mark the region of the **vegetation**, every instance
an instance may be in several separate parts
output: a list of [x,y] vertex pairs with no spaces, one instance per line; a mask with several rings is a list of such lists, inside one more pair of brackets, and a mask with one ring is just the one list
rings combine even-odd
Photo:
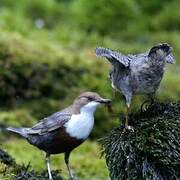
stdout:
[[[95,127],[91,136],[91,140],[96,140],[108,132],[122,120],[124,115],[124,98],[117,93],[113,92],[107,76],[109,71],[110,65],[102,59],[98,59],[94,54],[95,47],[99,46],[103,46],[118,50],[125,53],[133,53],[143,52],[157,43],[162,42],[167,42],[171,44],[174,49],[174,54],[177,62],[176,66],[169,66],[163,79],[160,89],[157,94],[157,98],[161,101],[165,101],[176,100],[180,98],[180,78],[178,75],[180,69],[179,65],[180,47],[180,13],[178,8],[180,4],[178,0],[166,1],[168,0],[115,0],[111,1],[101,0],[97,1],[75,0],[18,0],[18,2],[11,0],[1,0],[0,5],[0,102],[0,141],[3,147],[7,149],[17,159],[22,159],[16,163],[25,163],[25,168],[34,155],[33,149],[28,161],[20,155],[24,153],[24,141],[19,140],[17,137],[13,139],[11,134],[1,130],[7,126],[31,126],[39,120],[69,105],[72,101],[80,92],[89,90],[98,92],[100,95],[113,99],[114,114],[109,114],[105,108],[99,108],[96,114]],[[83,155],[83,162],[79,164],[78,176],[82,178],[93,176],[97,178],[107,179],[107,173],[103,164],[101,169],[97,174],[97,166],[95,165],[90,168],[85,165],[87,160],[86,155]],[[145,97],[134,97],[132,111],[138,110]],[[98,153],[97,144],[93,142],[88,142],[87,151],[93,154],[94,152]],[[42,170],[44,163],[40,160],[38,165],[34,166],[32,161],[32,169]],[[95,157],[93,163],[98,165],[100,160]],[[19,147],[18,152],[14,145],[18,142]],[[103,175],[97,176],[101,170]]]
[[120,179],[161,179],[159,180],[168,179],[176,179],[178,180],[180,176],[180,172],[178,168],[178,164],[180,164],[180,155],[179,150],[180,141],[179,143],[180,129],[180,103],[159,104],[155,104],[149,107],[146,111],[141,113],[131,114],[130,118],[135,128],[135,132],[128,133],[122,134],[122,129],[118,128],[111,131],[103,140],[104,150],[107,164],[110,172],[110,176],[112,180]]

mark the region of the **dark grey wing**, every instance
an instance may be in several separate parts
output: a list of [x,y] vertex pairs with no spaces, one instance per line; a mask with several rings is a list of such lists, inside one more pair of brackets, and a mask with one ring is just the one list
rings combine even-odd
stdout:
[[97,48],[96,48],[95,52],[97,56],[105,57],[106,58],[113,64],[114,62],[118,62],[122,64],[123,66],[128,67],[130,63],[131,59],[127,56],[122,54],[123,53],[119,53],[115,51],[113,51],[107,48],[99,47]]
[[45,134],[49,132],[57,129],[64,125],[71,117],[71,114],[65,113],[64,113],[60,111],[61,112],[57,112],[48,117],[43,119],[38,123],[35,125],[30,129],[29,130],[28,134],[38,134],[40,135]]

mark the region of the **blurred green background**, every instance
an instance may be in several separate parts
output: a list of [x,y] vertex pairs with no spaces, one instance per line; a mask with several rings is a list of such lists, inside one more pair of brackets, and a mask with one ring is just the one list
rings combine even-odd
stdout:
[[[179,60],[180,50],[180,0],[153,0],[149,1],[145,0],[114,0],[112,1],[104,0],[20,0],[16,1],[12,0],[0,0],[0,91],[0,126],[30,126],[42,118],[69,105],[75,97],[84,91],[95,91],[104,96],[112,99],[116,116],[109,114],[105,108],[101,107],[96,113],[95,127],[89,141],[84,144],[73,153],[71,164],[77,175],[80,179],[108,179],[108,175],[104,159],[99,159],[100,149],[97,139],[101,137],[111,129],[119,124],[119,114],[123,114],[124,102],[123,97],[113,91],[107,77],[110,66],[104,59],[98,59],[94,53],[95,46],[103,46],[120,51],[124,53],[136,53],[143,52],[147,50],[157,43],[162,42],[168,42],[174,49],[174,53],[177,63],[168,67],[156,97],[161,101],[178,100],[180,96],[180,77],[178,73],[180,72]],[[5,134],[1,133],[0,140],[2,147],[8,151],[20,163],[27,163],[31,160],[32,168],[41,169],[45,168],[41,153],[23,140],[8,133]],[[56,156],[53,163],[53,168],[62,169],[63,176],[66,177],[66,171],[62,157]],[[137,110],[145,97],[135,97],[132,109]]]

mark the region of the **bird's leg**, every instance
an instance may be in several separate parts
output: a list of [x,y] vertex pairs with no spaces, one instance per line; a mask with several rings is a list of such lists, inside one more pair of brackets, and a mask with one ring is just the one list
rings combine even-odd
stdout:
[[64,158],[68,171],[69,175],[71,180],[73,180],[73,175],[71,169],[69,165],[69,160],[70,152],[65,152],[65,154]]
[[46,163],[48,171],[49,179],[49,180],[53,180],[51,172],[50,163],[50,155],[48,154],[46,154]]
[[126,112],[125,123],[125,129],[128,129],[128,121],[129,117],[130,107],[127,106],[126,108]]
[[128,130],[132,130],[134,133],[134,128],[131,126],[129,126],[128,121],[129,121],[129,117],[130,107],[128,104],[126,107],[126,111],[125,115],[126,113],[125,118],[125,126],[123,130],[123,134],[124,133]]

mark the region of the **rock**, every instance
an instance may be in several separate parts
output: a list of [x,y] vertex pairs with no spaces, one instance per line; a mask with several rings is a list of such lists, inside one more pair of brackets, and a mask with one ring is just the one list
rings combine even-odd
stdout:
[[109,170],[110,177],[112,180],[133,179],[161,180],[165,180],[180,179],[180,102],[172,102],[170,103],[156,103],[152,105],[144,112],[138,112],[130,115],[131,124],[134,126],[135,130],[134,132],[129,132],[122,134],[122,128],[116,128],[110,132],[107,136],[102,139],[103,148],[103,152],[105,153],[106,162]]

